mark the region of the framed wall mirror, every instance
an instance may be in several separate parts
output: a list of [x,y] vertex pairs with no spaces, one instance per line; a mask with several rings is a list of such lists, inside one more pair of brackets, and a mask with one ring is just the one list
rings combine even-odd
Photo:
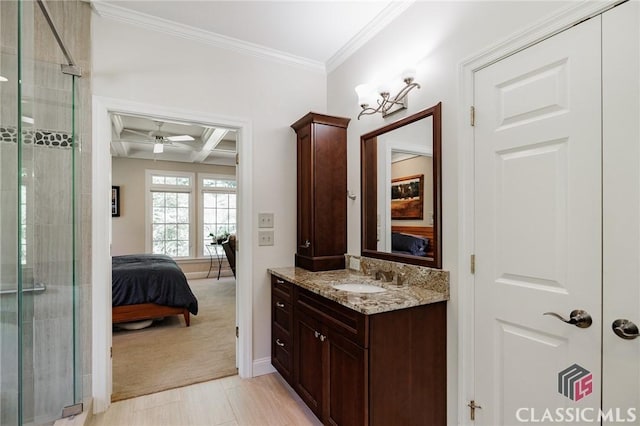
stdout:
[[442,268],[441,207],[441,103],[361,136],[362,228],[362,256],[438,268]]

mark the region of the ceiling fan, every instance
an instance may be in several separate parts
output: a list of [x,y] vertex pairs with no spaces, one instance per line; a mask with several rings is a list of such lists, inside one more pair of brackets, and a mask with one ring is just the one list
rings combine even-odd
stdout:
[[167,132],[161,130],[164,123],[160,121],[153,121],[158,127],[158,129],[147,132],[143,132],[124,128],[123,131],[142,136],[148,138],[148,142],[153,142],[154,146],[153,150],[154,154],[162,153],[164,149],[164,144],[171,144],[174,142],[179,142],[194,141],[193,137],[189,135],[177,135]]

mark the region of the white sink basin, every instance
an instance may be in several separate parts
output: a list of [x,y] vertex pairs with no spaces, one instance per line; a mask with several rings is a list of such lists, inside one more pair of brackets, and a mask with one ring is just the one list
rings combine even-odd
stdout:
[[332,287],[336,289],[349,292],[360,293],[379,293],[387,290],[383,288],[375,285],[368,284],[354,283],[344,283],[340,284],[334,284]]

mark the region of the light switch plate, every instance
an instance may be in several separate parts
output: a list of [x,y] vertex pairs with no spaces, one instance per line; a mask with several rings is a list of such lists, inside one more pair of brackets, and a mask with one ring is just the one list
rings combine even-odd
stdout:
[[259,213],[258,216],[258,227],[261,228],[273,228],[274,226],[274,214],[272,213]]
[[274,232],[272,231],[259,231],[259,246],[273,246],[274,244]]

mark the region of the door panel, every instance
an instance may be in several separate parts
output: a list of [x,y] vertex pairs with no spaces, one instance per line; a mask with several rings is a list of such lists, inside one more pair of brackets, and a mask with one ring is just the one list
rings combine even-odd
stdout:
[[[600,383],[601,222],[600,21],[599,16],[477,72],[475,76],[476,127],[475,132],[476,273],[475,286],[475,399],[482,409],[476,410],[476,424],[495,426],[517,424],[519,419],[550,409],[576,407],[599,407]],[[559,392],[559,373],[576,363],[588,371],[578,374],[583,380],[572,380],[573,400]],[[573,309],[585,309],[594,319],[590,328],[579,328],[543,314],[552,311],[567,318]]]
[[[624,340],[614,334],[611,327],[613,321],[620,318],[628,319],[640,327],[640,97],[640,17],[640,8],[638,2],[626,2],[603,15],[603,211],[604,215],[603,230],[603,274],[604,280],[603,319],[603,406],[605,410],[619,408],[624,411],[631,407],[640,407],[640,339]],[[633,424],[640,424],[640,418]]]
[[366,383],[367,363],[366,359],[367,351],[336,333],[331,333],[329,340],[328,358],[329,372],[327,403],[325,409],[325,417],[330,425],[357,426],[367,424],[367,396],[365,392],[367,388]]
[[318,321],[298,312],[298,320],[295,321],[294,328],[294,338],[295,346],[294,350],[297,355],[295,358],[294,375],[294,382],[296,391],[316,415],[321,419],[322,396],[323,390],[322,386],[323,380],[323,353],[322,342],[315,334],[321,330],[321,325]]

